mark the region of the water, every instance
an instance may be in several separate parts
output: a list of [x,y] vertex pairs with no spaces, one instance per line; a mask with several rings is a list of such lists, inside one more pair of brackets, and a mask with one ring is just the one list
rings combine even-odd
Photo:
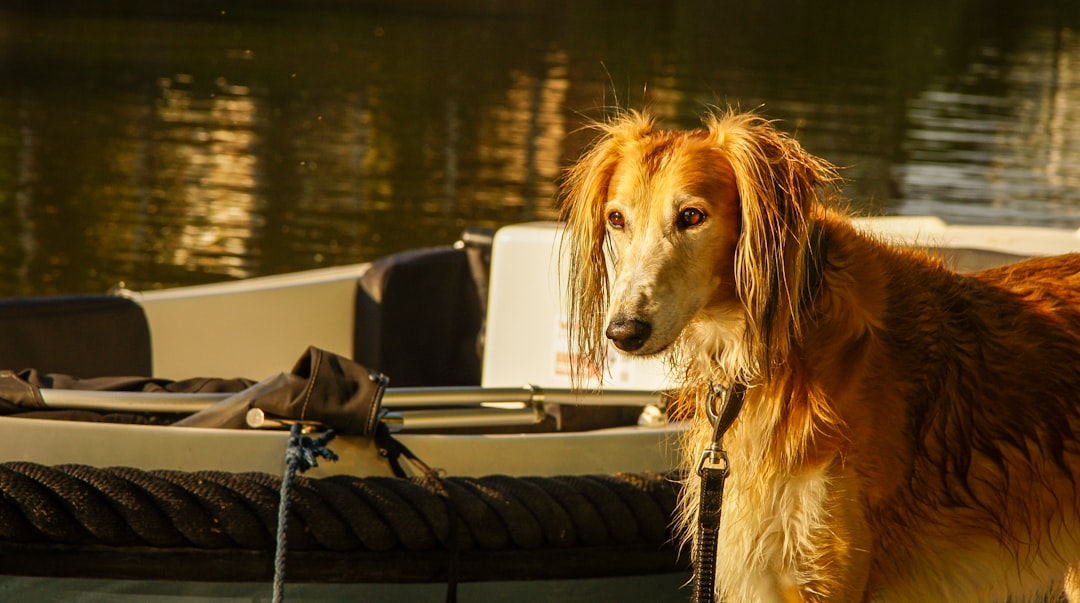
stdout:
[[651,107],[667,126],[694,127],[707,104],[736,104],[777,119],[812,152],[844,167],[853,206],[868,213],[935,214],[949,221],[1080,226],[1080,7],[1067,1],[913,0],[905,3],[686,0],[673,2],[528,0],[255,2],[95,3],[0,0],[0,296],[103,291],[120,282],[143,289],[230,279],[361,261],[404,248],[453,242],[463,228],[556,217],[557,179],[590,138],[580,127],[612,106]]

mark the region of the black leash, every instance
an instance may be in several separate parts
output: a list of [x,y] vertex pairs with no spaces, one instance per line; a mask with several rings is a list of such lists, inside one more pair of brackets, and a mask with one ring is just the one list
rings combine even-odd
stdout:
[[711,385],[711,398],[706,408],[707,415],[714,428],[713,439],[703,450],[697,466],[697,474],[701,480],[697,535],[695,540],[694,587],[692,602],[697,603],[713,603],[715,599],[715,580],[719,526],[725,481],[729,474],[729,464],[727,454],[721,444],[723,436],[731,426],[742,407],[746,391],[745,384],[736,383],[729,389]]

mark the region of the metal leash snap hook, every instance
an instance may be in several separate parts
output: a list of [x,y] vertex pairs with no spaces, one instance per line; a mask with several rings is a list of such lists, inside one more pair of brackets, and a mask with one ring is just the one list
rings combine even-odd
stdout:
[[711,401],[706,404],[705,412],[714,429],[713,441],[718,443],[726,431],[732,426],[742,407],[747,389],[745,384],[737,382],[730,387],[726,387],[710,384]]
[[715,469],[721,471],[725,477],[728,473],[728,459],[726,451],[721,447],[721,440],[726,427],[721,425],[721,417],[726,413],[731,389],[715,384],[710,384],[710,398],[705,407],[706,416],[714,429],[713,437],[710,443],[703,449],[696,467],[696,472],[699,476],[707,469]]
[[711,399],[706,405],[705,409],[707,417],[711,425],[716,427],[722,413],[720,408],[726,407],[730,393],[730,389],[716,384],[709,384],[710,389]]
[[707,470],[717,470],[721,472],[723,477],[727,477],[729,470],[729,462],[727,452],[721,448],[718,442],[711,444],[705,448],[699,458],[696,469],[696,473],[700,476]]

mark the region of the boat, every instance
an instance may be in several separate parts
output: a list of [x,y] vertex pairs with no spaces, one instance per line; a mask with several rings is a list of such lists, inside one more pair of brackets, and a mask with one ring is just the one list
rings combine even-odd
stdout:
[[[469,230],[453,245],[402,252],[368,263],[172,289],[0,300],[0,510],[0,593],[10,600],[174,600],[178,597],[230,601],[285,597],[291,601],[361,598],[366,601],[446,600],[685,600],[690,565],[669,529],[678,486],[678,422],[667,421],[665,392],[675,386],[661,361],[613,357],[603,382],[571,383],[558,223],[537,221],[489,231]],[[856,225],[892,243],[927,248],[962,272],[1004,265],[1030,256],[1080,252],[1080,231],[1041,227],[948,224],[934,217],[857,218]]]

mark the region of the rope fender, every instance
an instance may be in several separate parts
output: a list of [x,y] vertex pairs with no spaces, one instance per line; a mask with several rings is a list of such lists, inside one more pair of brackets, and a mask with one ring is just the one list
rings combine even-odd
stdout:
[[[445,500],[422,478],[332,476],[319,479],[296,476],[289,492],[289,550],[330,551],[419,551],[446,550],[452,541],[462,550],[490,550],[637,544],[671,546],[670,519],[676,503],[676,481],[667,475],[644,473],[602,475],[518,478],[497,475],[482,477],[446,477],[438,480],[457,512],[457,522],[450,521]],[[47,466],[24,462],[0,463],[0,542],[36,544],[175,547],[179,548],[273,550],[280,477],[259,473],[146,471],[129,468],[97,468],[81,465]],[[456,525],[456,542],[448,530]]]

